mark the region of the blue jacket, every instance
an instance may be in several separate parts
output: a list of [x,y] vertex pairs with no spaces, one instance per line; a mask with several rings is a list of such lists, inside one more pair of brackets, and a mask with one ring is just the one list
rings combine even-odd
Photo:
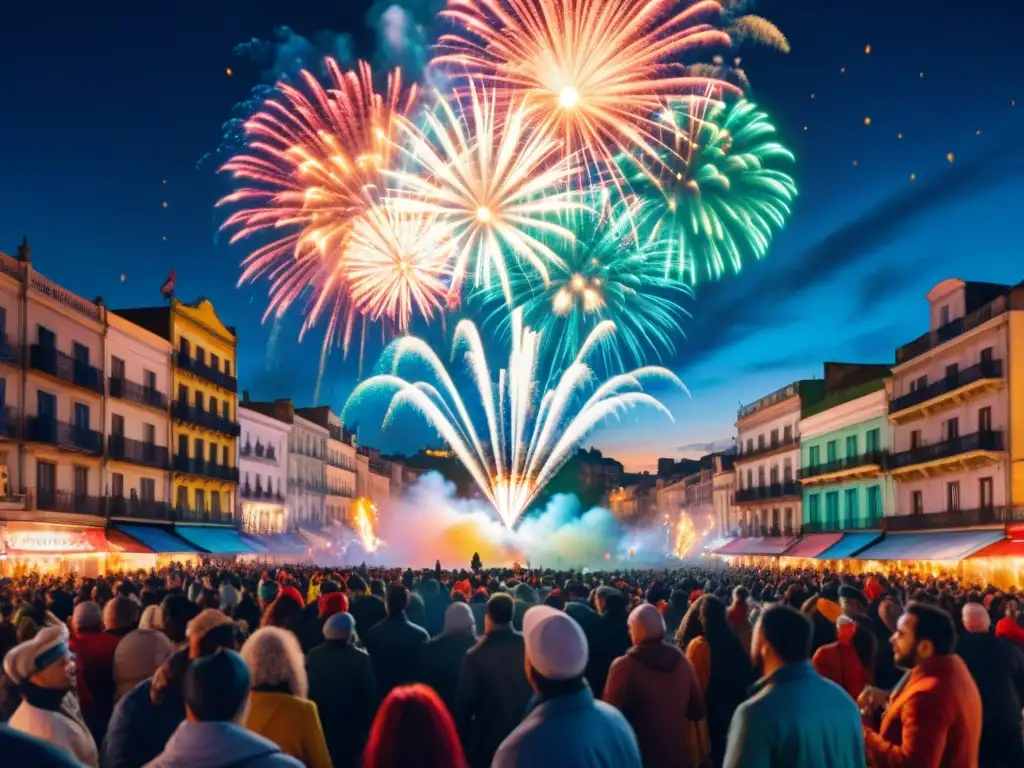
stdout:
[[160,705],[153,704],[151,700],[152,679],[140,683],[116,704],[102,745],[101,764],[105,768],[136,768],[150,761],[160,753],[175,730],[185,718],[185,704],[176,690],[167,691],[166,700]]
[[755,684],[752,696],[737,708],[730,727],[724,764],[725,768],[862,768],[866,763],[860,714],[854,701],[841,687],[817,674],[808,660],[782,668]]
[[243,726],[227,722],[184,722],[176,730],[162,753],[154,760],[147,764],[147,768],[223,768],[227,766],[243,766],[247,768],[304,768],[300,761],[283,753],[276,744],[248,730]]
[[492,768],[612,768],[642,768],[638,744],[631,726],[616,708],[595,699],[588,687],[578,692],[543,701],[532,708],[523,721],[501,744],[492,764]]

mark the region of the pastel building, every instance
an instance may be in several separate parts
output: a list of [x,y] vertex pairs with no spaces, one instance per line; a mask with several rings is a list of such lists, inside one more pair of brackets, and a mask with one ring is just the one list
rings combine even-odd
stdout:
[[240,475],[238,494],[238,505],[243,530],[248,532],[278,534],[287,532],[289,520],[287,497],[291,416],[290,401],[260,402],[251,401],[245,391],[238,408],[240,430],[238,463]]
[[327,490],[325,472],[328,432],[327,428],[302,416],[295,412],[292,420],[289,443],[288,486],[288,505],[296,527],[320,526],[326,522],[326,498]]
[[356,495],[356,473],[355,460],[356,450],[352,434],[345,430],[339,416],[332,412],[329,406],[319,406],[312,408],[304,408],[296,410],[300,415],[326,429],[328,433],[324,463],[326,490],[326,522],[344,523],[349,520],[350,506]]

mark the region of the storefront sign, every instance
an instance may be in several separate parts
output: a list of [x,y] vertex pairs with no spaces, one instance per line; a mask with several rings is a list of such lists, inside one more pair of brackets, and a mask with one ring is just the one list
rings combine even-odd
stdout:
[[99,529],[54,528],[52,527],[9,524],[4,535],[8,555],[29,554],[68,554],[106,552],[106,541],[103,531]]

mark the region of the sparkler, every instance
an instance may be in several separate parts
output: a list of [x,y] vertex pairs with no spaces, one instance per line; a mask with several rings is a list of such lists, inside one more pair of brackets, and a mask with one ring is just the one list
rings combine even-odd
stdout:
[[375,527],[377,512],[376,506],[368,499],[362,497],[354,500],[350,517],[351,523],[359,537],[363,551],[367,553],[376,552],[382,542],[375,534]]

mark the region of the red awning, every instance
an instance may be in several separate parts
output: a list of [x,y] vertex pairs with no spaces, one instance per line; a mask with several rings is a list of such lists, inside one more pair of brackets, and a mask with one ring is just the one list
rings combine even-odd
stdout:
[[8,522],[4,536],[8,555],[62,555],[69,554],[106,553],[106,540],[103,529],[98,527],[76,527],[56,525],[15,522]]
[[794,539],[790,537],[760,537],[758,538],[737,538],[715,552],[715,554],[727,556],[753,555],[776,556],[780,555],[794,543]]
[[811,534],[804,536],[783,553],[783,557],[806,558],[815,558],[842,538],[843,533],[822,533],[820,534]]
[[1017,539],[1007,538],[990,545],[970,555],[970,559],[986,557],[1024,557],[1024,539]]

